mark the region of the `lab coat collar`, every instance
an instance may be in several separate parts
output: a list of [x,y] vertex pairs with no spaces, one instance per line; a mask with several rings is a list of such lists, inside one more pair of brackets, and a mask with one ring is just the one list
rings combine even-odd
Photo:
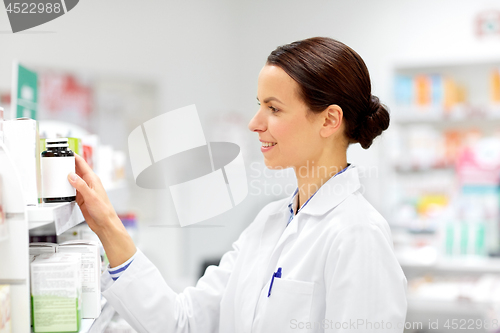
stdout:
[[306,206],[301,209],[299,213],[316,216],[324,214],[335,207],[348,197],[351,194],[358,190],[360,186],[358,171],[357,167],[351,164],[345,171],[338,175],[329,179],[326,183],[322,185],[315,195],[311,199]]

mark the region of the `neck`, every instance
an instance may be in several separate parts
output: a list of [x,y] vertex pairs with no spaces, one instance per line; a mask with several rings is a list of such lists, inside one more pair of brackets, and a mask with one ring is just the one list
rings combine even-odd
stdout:
[[299,204],[297,210],[325,183],[333,176],[347,167],[346,155],[344,155],[333,160],[323,162],[320,160],[307,161],[304,165],[295,169],[298,187]]

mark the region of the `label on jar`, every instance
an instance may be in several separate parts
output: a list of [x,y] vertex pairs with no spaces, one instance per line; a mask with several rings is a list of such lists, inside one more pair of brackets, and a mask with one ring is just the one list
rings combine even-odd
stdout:
[[55,198],[76,196],[76,190],[70,183],[68,179],[68,174],[75,171],[75,156],[70,156],[66,157],[41,157],[42,188],[42,198]]

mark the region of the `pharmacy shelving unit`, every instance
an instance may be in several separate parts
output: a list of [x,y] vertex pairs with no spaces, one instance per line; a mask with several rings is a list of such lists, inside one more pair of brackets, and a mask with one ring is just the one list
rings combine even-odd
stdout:
[[[444,112],[441,106],[437,105],[424,107],[413,105],[400,106],[394,101],[391,114],[391,127],[396,128],[399,133],[407,133],[410,126],[427,126],[441,132],[451,128],[459,130],[470,128],[478,129],[487,134],[492,134],[500,128],[500,105],[493,105],[490,101],[490,76],[491,70],[500,68],[500,59],[495,59],[491,59],[436,61],[398,61],[392,67],[392,78],[398,75],[415,76],[421,74],[439,74],[451,77],[465,86],[467,91],[467,102],[460,105],[448,112]],[[485,274],[492,274],[500,276],[500,258],[469,258],[465,257],[459,258],[436,257],[431,260],[421,261],[408,255],[401,256],[397,253],[401,265],[408,279],[418,276],[432,275],[439,276],[461,276],[465,275],[478,276]],[[413,312],[411,318],[417,318],[419,314],[426,313],[426,316],[430,313],[436,314],[436,318],[446,318],[450,317],[463,318],[468,316],[477,317],[484,313],[489,305],[460,300],[432,301],[411,296],[408,299],[408,313]],[[391,178],[394,183],[406,182],[410,179],[420,179],[425,181],[426,177],[441,177],[442,179],[455,176],[454,167],[445,165],[420,167],[407,162],[407,156],[400,156],[396,160],[405,162],[405,164],[394,163],[394,156],[387,155],[385,160],[391,160],[389,167]],[[401,228],[401,224],[392,219],[391,224],[395,225],[397,230]],[[389,146],[384,150],[389,153],[394,146]],[[491,332],[488,330],[478,330],[478,332]],[[426,317],[419,317],[427,322]],[[394,235],[401,231],[393,231]]]
[[[19,333],[30,332],[30,301],[29,252],[29,230],[37,228],[46,228],[47,232],[60,234],[85,220],[76,202],[66,203],[41,204],[37,206],[24,206],[20,179],[13,162],[7,149],[0,143],[0,174],[2,181],[3,204],[6,217],[8,232],[8,237],[0,243],[0,284],[7,284],[11,286],[11,316],[12,332]],[[81,332],[103,332],[114,313],[114,309],[103,301],[102,313],[98,319],[82,319]]]

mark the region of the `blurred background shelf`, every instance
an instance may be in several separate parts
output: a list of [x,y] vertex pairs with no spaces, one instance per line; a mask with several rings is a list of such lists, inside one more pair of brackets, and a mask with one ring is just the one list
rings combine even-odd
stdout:
[[423,173],[432,172],[454,172],[455,169],[454,166],[448,165],[423,166],[413,165],[395,165],[393,168],[394,171],[401,174]]
[[[500,307],[500,258],[487,255],[499,253],[500,241],[500,193],[498,189],[500,170],[500,59],[472,60],[461,62],[446,61],[436,62],[395,62],[392,73],[394,98],[389,145],[385,150],[392,178],[387,186],[391,225],[396,256],[408,280],[408,301],[407,322],[421,322],[425,327],[405,330],[405,332],[452,332],[460,330],[451,328],[452,322],[483,323],[470,331],[477,332],[495,332],[490,328],[485,328],[484,324],[499,317]],[[438,327],[428,327],[432,322],[439,323]]]
[[427,107],[423,108],[409,107],[400,107],[397,112],[391,120],[401,125],[428,124],[443,126],[472,125],[486,125],[492,122],[496,123],[500,122],[500,106],[492,106],[488,107],[478,107],[474,108],[470,107],[462,107],[454,108],[449,111],[445,111],[442,107]]
[[408,269],[412,269],[436,271],[461,272],[478,273],[493,273],[500,274],[500,258],[479,257],[477,258],[443,258],[435,260],[431,262],[424,262],[401,257],[397,259],[404,270]]
[[445,314],[457,314],[481,316],[489,307],[490,303],[486,302],[473,302],[467,299],[457,300],[443,300],[427,299],[413,296],[409,296],[408,299],[409,308],[413,311],[438,313]]

